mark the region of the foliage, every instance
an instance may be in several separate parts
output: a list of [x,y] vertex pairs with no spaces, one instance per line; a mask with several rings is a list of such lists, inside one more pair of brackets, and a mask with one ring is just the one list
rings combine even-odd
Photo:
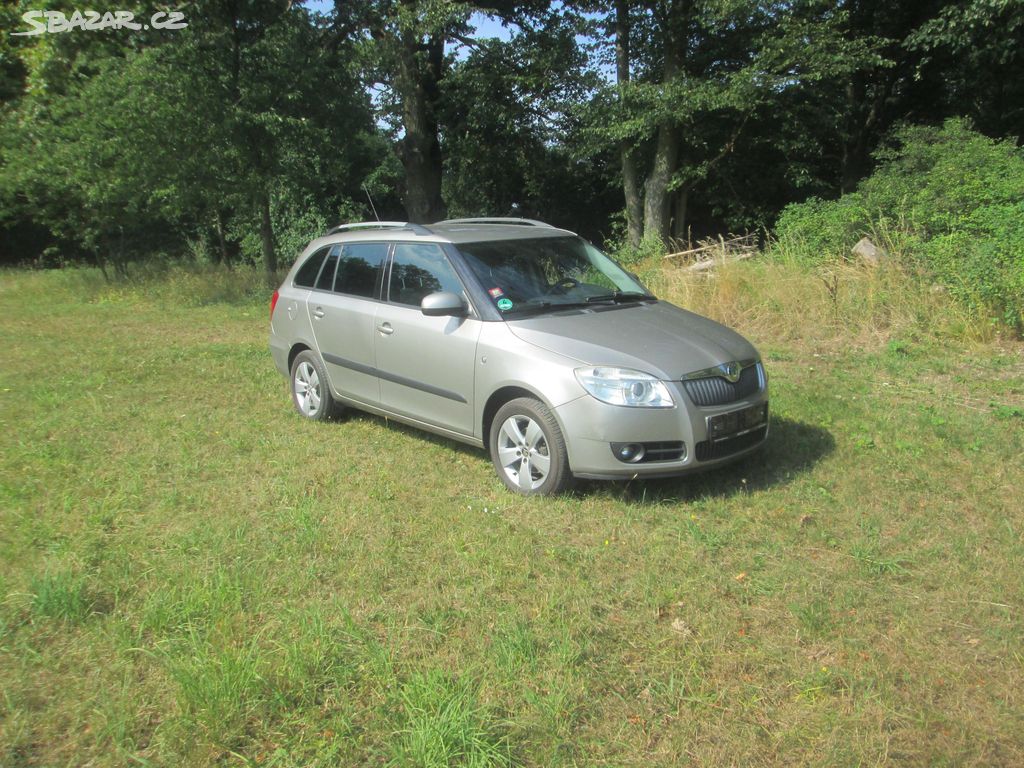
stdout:
[[665,245],[657,235],[650,233],[645,234],[638,246],[631,245],[625,237],[624,232],[620,232],[615,240],[607,244],[610,248],[610,252],[619,263],[631,267],[635,265],[643,264],[658,260],[665,255],[666,250]]
[[[1019,3],[1002,0],[933,0],[925,5],[866,0],[832,3],[821,0],[658,0],[641,4],[596,0],[475,3],[468,0],[357,0],[315,13],[308,4],[277,1],[260,3],[199,2],[186,5],[187,29],[79,32],[28,37],[8,34],[0,44],[0,261],[56,266],[88,261],[123,274],[129,262],[190,253],[215,263],[262,262],[270,276],[326,225],[361,218],[401,219],[451,215],[524,215],[550,221],[617,248],[612,219],[627,205],[630,241],[639,245],[638,220],[678,239],[769,228],[785,205],[812,197],[828,200],[869,174],[879,144],[897,118],[927,124],[966,113],[988,137],[1024,136],[1024,17]],[[1007,231],[1010,241],[987,248],[948,233],[928,246],[938,275],[940,264],[970,262],[983,279],[955,289],[978,294],[972,301],[1005,303],[1004,291],[991,289],[1014,246],[1013,218],[989,209],[963,231]],[[845,232],[867,230],[905,242],[905,211],[887,201],[885,216],[858,211],[855,196],[835,205],[810,202],[801,215],[815,219],[818,231],[802,237],[821,253],[840,248]],[[620,9],[629,32],[629,78],[612,84]],[[19,13],[40,4],[21,0],[3,5],[0,21],[11,29],[23,26]],[[480,28],[486,14],[506,30],[499,40]],[[122,7],[143,16],[151,3],[129,2]]]
[[1001,320],[1014,327],[1024,326],[1024,153],[1011,142],[994,141],[972,131],[961,121],[948,121],[942,128],[904,127],[894,134],[894,145],[878,152],[880,168],[853,193],[831,202],[816,200],[786,208],[777,225],[779,251],[811,264],[848,257],[850,247],[862,236],[869,235],[910,268],[921,270],[944,284],[968,305],[987,307]]
[[174,229],[172,239],[221,237],[217,257],[230,260],[232,243],[248,258],[270,258],[267,269],[274,270],[273,229],[263,238],[260,209],[270,207],[272,223],[294,215],[300,206],[317,224],[294,222],[286,226],[284,247],[294,256],[296,240],[364,197],[360,185],[379,165],[387,150],[371,128],[369,104],[348,67],[348,48],[343,45],[324,46],[322,31],[303,9],[268,4],[237,9],[214,4],[198,7],[188,27],[171,38],[110,53],[107,49],[77,51],[74,67],[89,74],[27,91],[2,126],[4,178],[0,194],[7,217],[26,216],[46,225],[60,242],[121,266],[129,257],[150,251]]
[[[843,35],[846,11],[821,2],[668,2],[639,6],[615,4],[604,23],[617,34],[605,44],[624,54],[619,57],[616,83],[607,83],[584,111],[583,149],[621,148],[645,169],[637,181],[644,191],[644,232],[685,237],[692,203],[713,211],[716,203],[703,188],[732,154],[739,152],[747,174],[766,163],[743,146],[749,136],[769,131],[776,142],[783,131],[797,135],[784,137],[788,143],[798,143],[808,130],[779,106],[794,107],[822,84],[849,78],[860,67],[880,61],[870,38]],[[734,186],[718,183],[715,192],[728,194],[734,201],[714,211],[718,220],[766,219],[765,214],[740,214]]]
[[575,116],[568,107],[586,99],[597,79],[586,70],[586,57],[574,39],[580,28],[573,16],[548,16],[542,25],[521,32],[505,42],[493,38],[475,43],[462,61],[454,63],[442,86],[444,101],[441,117],[445,158],[445,196],[452,215],[536,215],[558,224],[558,219],[544,209],[558,200],[549,190],[552,175],[567,171],[578,188],[588,185],[587,165],[561,167],[562,145],[575,129]]
[[914,71],[914,79],[926,83],[927,90],[922,100],[921,113],[912,115],[916,120],[930,113],[936,117],[958,115],[968,117],[979,130],[990,136],[1013,136],[1020,142],[1024,137],[1024,5],[1017,0],[966,0],[948,4],[913,30],[905,42],[906,47],[921,58]]

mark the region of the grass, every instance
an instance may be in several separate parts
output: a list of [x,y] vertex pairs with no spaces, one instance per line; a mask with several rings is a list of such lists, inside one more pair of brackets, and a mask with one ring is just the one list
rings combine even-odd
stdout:
[[894,273],[844,270],[837,280],[754,259],[705,280],[647,265],[645,275],[661,295],[731,323],[760,346],[770,371],[774,421],[765,452],[730,468],[685,480],[584,485],[570,497],[526,500],[506,494],[483,453],[357,413],[338,423],[312,425],[297,419],[266,351],[266,302],[252,300],[259,276],[173,269],[110,288],[90,272],[2,272],[0,281],[0,765],[314,765],[619,766],[824,764],[1017,765],[1024,763],[1024,520],[1020,498],[1024,450],[1024,349]]

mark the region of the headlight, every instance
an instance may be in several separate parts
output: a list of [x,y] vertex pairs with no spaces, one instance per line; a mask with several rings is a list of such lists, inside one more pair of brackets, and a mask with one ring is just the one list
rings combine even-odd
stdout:
[[634,370],[610,367],[582,367],[574,370],[576,378],[586,391],[595,398],[606,403],[623,406],[661,408],[674,407],[674,402],[665,384],[649,374]]

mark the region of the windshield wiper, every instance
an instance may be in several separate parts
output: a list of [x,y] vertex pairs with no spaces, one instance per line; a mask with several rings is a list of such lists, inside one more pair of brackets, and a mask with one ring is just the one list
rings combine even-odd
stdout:
[[559,311],[569,309],[577,309],[584,308],[588,305],[583,302],[557,302],[543,301],[543,302],[524,304],[502,313],[504,317],[523,315],[537,313],[547,311]]
[[587,303],[609,302],[618,303],[629,301],[637,301],[651,299],[655,298],[651,295],[646,293],[635,291],[625,291],[617,290],[612,293],[590,296],[585,299]]

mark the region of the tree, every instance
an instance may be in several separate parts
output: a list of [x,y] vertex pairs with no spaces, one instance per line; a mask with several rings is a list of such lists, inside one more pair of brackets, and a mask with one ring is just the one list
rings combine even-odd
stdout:
[[120,245],[131,241],[132,233],[177,226],[184,237],[213,225],[223,254],[230,252],[229,241],[251,229],[259,232],[259,251],[269,281],[276,281],[277,253],[273,223],[276,198],[317,200],[322,210],[353,207],[347,202],[377,165],[381,144],[372,123],[368,99],[349,67],[350,48],[325,44],[325,33],[303,9],[285,2],[248,4],[227,1],[204,4],[203,13],[173,40],[100,59],[86,76],[67,78],[65,92],[44,89],[26,95],[5,125],[6,207],[29,211],[61,239],[80,243],[101,262],[110,253],[117,268],[127,257]]
[[916,81],[927,79],[930,85],[941,81],[942,104],[943,116],[963,114],[971,116],[977,127],[994,136],[1014,136],[1019,141],[1024,140],[1024,4],[1015,0],[971,0],[948,4],[905,37],[904,48],[920,57],[913,74]]
[[520,30],[506,43],[496,39],[470,41],[465,57],[455,62],[445,79],[439,119],[444,149],[444,196],[449,210],[460,215],[491,215],[503,213],[554,218],[559,212],[552,209],[553,196],[548,194],[551,175],[567,176],[576,188],[592,188],[591,167],[566,163],[568,152],[566,145],[578,128],[576,105],[585,101],[596,85],[596,78],[588,72],[585,53],[576,45],[577,19],[565,14],[554,14]]
[[605,27],[615,35],[616,84],[606,89],[592,110],[589,132],[596,146],[619,145],[629,238],[636,245],[641,235],[665,239],[684,232],[691,192],[732,152],[741,133],[762,106],[797,85],[849,70],[869,52],[859,41],[844,41],[839,33],[840,15],[825,4],[710,0],[655,0],[638,6],[615,0],[606,10]]
[[367,81],[378,88],[381,117],[390,124],[404,171],[403,197],[409,220],[424,223],[444,219],[447,209],[442,192],[444,160],[441,132],[442,114],[445,110],[445,83],[452,70],[454,56],[445,47],[456,43],[476,45],[469,36],[471,14],[478,9],[496,14],[506,22],[523,22],[548,7],[548,0],[515,3],[504,0],[483,4],[451,0],[365,0],[361,2],[336,4],[333,27],[338,36],[360,40]]

